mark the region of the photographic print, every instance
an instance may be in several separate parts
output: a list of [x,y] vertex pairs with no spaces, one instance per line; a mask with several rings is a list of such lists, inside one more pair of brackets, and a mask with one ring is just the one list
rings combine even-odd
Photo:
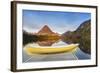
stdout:
[[91,39],[91,14],[89,13],[71,12],[67,12],[43,11],[25,10],[23,10],[23,49],[23,62],[46,61],[51,61],[68,60],[73,60],[90,59],[91,57],[91,42],[90,37]]
[[[84,67],[91,66],[89,67],[95,66],[97,65],[96,58],[97,51],[96,53],[97,48],[96,45],[97,44],[96,37],[96,27],[97,23],[96,10],[96,6],[89,6],[73,5],[57,4],[47,3],[27,2],[13,1],[12,4],[12,15],[16,16],[15,17],[11,16],[15,19],[12,19],[12,26],[13,34],[12,36],[15,41],[16,39],[16,43],[15,44],[13,40],[12,42],[14,43],[12,45],[16,45],[16,47],[14,46],[12,47],[12,54],[16,56],[17,57],[12,57],[12,65],[16,63],[15,67],[12,67],[12,71],[16,71],[33,70],[52,69],[61,68],[65,68]],[[14,47],[17,49],[15,51]],[[16,34],[15,31],[15,30],[17,30]],[[17,16],[16,14],[17,12]],[[17,35],[17,39],[16,37]]]

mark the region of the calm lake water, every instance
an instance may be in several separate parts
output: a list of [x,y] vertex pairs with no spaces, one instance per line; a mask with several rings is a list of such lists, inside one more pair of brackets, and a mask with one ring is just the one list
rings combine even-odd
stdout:
[[[91,55],[87,54],[80,50],[82,49],[78,48],[77,49],[76,51],[71,53],[70,51],[70,53],[66,53],[54,54],[40,55],[35,54],[31,56],[27,54],[23,49],[23,51],[22,56],[23,54],[23,62],[27,63],[28,62],[33,62],[46,61],[57,61],[70,60],[81,60],[90,59],[91,57]],[[67,45],[68,45],[68,44],[60,40],[58,41],[46,41],[31,43],[26,44],[23,48],[24,48],[28,45],[33,46],[61,46],[65,45],[63,46]]]

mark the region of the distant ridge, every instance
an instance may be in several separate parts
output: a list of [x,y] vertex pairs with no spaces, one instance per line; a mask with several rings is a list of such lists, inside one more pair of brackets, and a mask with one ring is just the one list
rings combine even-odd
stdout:
[[79,43],[80,45],[79,46],[82,51],[86,53],[91,54],[91,20],[87,20],[82,23],[80,25],[76,30],[72,32],[70,31],[68,31],[63,34],[62,35],[62,39],[64,42],[71,43]]

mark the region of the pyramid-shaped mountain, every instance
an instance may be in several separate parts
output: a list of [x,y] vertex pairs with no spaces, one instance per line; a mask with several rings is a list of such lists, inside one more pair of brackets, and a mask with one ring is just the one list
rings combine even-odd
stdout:
[[54,33],[46,24],[43,28],[42,26],[42,30],[41,28],[40,31],[36,34],[41,35],[46,35],[55,34],[57,33]]

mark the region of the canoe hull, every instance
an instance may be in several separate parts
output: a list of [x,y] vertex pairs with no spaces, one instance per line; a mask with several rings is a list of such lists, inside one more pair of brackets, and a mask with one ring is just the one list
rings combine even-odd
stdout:
[[34,54],[51,54],[62,53],[67,52],[65,53],[70,52],[71,52],[76,50],[78,46],[78,44],[71,44],[71,45],[60,47],[28,47],[24,49],[27,53],[31,55]]

